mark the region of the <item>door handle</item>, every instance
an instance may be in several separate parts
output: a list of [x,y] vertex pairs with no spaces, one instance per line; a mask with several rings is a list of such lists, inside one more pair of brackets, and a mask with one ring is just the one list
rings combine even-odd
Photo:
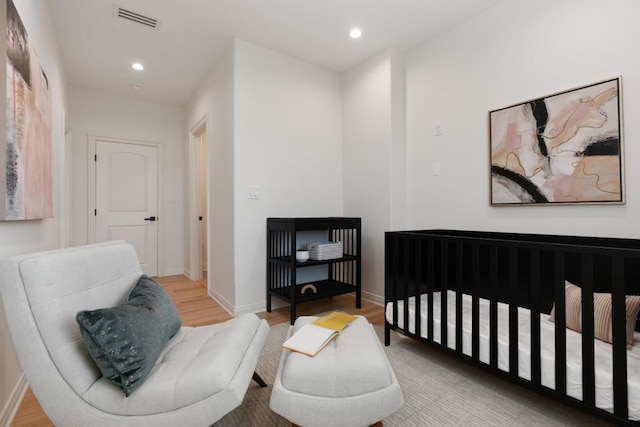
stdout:
[[147,218],[144,218],[145,221],[149,221],[154,222],[156,221],[156,216],[151,216]]

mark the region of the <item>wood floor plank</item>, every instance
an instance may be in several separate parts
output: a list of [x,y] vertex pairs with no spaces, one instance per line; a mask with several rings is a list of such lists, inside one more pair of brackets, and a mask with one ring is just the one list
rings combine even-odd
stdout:
[[[155,278],[165,289],[175,303],[181,316],[182,324],[186,326],[197,326],[223,322],[233,317],[207,294],[206,286],[200,281],[191,281],[183,275]],[[341,295],[333,297],[309,302],[297,306],[298,315],[312,315],[331,310],[341,310],[353,314],[358,314],[367,317],[370,322],[379,326],[384,326],[383,308],[363,299],[361,309],[356,309],[354,297],[350,295]],[[25,394],[12,425],[14,427],[48,427],[53,425],[45,414],[30,388]],[[290,321],[289,305],[278,309],[274,309],[271,313],[263,312],[257,314],[260,318],[266,319],[271,326]]]

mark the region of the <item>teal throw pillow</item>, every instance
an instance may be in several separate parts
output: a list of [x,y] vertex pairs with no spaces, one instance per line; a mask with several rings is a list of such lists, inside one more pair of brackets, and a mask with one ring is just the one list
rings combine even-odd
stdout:
[[116,307],[78,312],[76,316],[85,345],[104,377],[121,387],[127,397],[144,382],[169,339],[181,328],[181,322],[177,309],[166,291],[156,282],[143,274],[128,296],[126,300]]

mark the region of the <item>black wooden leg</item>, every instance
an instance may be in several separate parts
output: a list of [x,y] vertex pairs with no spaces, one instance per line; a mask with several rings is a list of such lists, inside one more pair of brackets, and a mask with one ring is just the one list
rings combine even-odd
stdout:
[[385,346],[389,346],[390,344],[390,328],[389,324],[385,321],[385,329],[384,342]]
[[257,372],[254,372],[252,378],[260,387],[266,387],[268,386],[266,382],[261,378]]

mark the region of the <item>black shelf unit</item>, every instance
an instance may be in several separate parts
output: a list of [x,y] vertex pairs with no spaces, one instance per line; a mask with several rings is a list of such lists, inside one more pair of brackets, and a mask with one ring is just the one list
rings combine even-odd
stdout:
[[[356,292],[356,307],[361,309],[361,219],[352,217],[323,217],[321,218],[267,218],[267,244],[266,257],[267,311],[271,313],[271,297],[277,297],[289,303],[291,312],[291,325],[296,321],[296,305],[308,301],[342,294]],[[304,249],[299,238],[299,232],[326,232],[326,241],[342,242],[344,254],[342,258],[326,260],[309,260],[305,262],[297,262],[295,256],[297,249]],[[297,282],[297,270],[326,265],[326,278],[301,283]],[[302,294],[302,288],[308,284],[313,284],[318,292],[308,291]]]

